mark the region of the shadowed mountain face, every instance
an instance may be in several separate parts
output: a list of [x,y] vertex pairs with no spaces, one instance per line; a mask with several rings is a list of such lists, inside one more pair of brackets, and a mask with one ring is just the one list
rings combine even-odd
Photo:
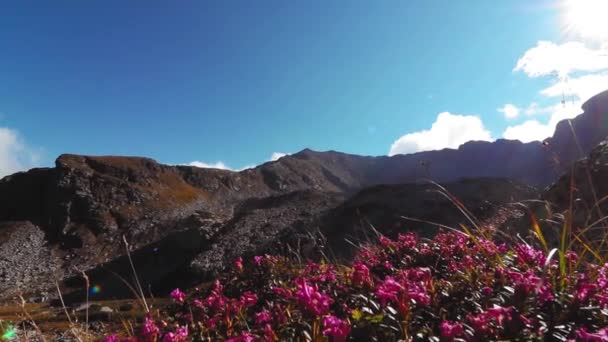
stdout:
[[108,289],[102,296],[130,295],[120,285],[114,273],[130,278],[123,237],[129,241],[141,277],[155,291],[162,292],[174,285],[202,280],[212,276],[236,256],[273,251],[314,255],[320,247],[339,250],[335,256],[348,258],[350,253],[344,239],[365,240],[370,222],[381,232],[389,235],[413,228],[424,234],[432,234],[437,229],[433,225],[403,221],[400,216],[416,217],[449,225],[466,223],[450,202],[419,181],[426,178],[442,183],[482,219],[491,221],[507,203],[537,196],[534,187],[544,187],[554,182],[573,162],[582,157],[608,135],[608,92],[603,92],[584,104],[584,113],[571,121],[559,123],[554,136],[544,142],[521,143],[517,141],[469,142],[458,148],[389,157],[367,157],[334,152],[303,151],[257,167],[239,172],[181,166],[162,165],[150,159],[130,157],[96,157],[65,155],[58,157],[55,168],[35,169],[0,179],[0,298],[12,295],[18,287],[30,293],[38,293],[53,285],[53,278],[66,279],[67,290],[81,286],[75,277],[77,270],[87,270],[93,281]]

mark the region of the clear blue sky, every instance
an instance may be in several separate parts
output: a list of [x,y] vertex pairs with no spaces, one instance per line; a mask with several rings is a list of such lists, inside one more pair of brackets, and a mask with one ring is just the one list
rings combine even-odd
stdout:
[[560,44],[565,41],[559,25],[559,12],[550,1],[540,2],[526,0],[314,1],[42,1],[0,1],[0,125],[17,133],[24,148],[36,152],[35,164],[50,165],[60,153],[131,155],[149,156],[165,163],[211,162],[222,161],[234,168],[264,162],[274,152],[295,152],[306,147],[369,155],[387,154],[392,144],[404,134],[429,129],[440,112],[478,116],[493,138],[500,138],[507,126],[526,121],[526,116],[510,121],[496,109],[510,102],[522,108],[536,102],[549,105],[557,99],[545,98],[538,92],[552,84],[548,77],[534,78],[513,70],[524,53],[542,40]]

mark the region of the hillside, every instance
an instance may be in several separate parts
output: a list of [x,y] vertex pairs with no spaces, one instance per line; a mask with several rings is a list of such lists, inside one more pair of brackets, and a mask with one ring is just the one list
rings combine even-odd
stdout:
[[[537,189],[550,185],[574,162],[588,153],[608,135],[608,92],[603,92],[585,103],[582,114],[572,120],[572,126],[565,122],[559,124],[554,135],[543,144],[538,142],[524,144],[518,141],[470,142],[458,148],[404,155],[373,157],[306,150],[257,167],[239,172],[183,166],[162,165],[151,159],[132,157],[62,155],[57,159],[55,167],[35,169],[0,179],[0,298],[8,298],[20,288],[33,296],[52,287],[54,278],[64,279],[69,289],[81,286],[73,277],[81,270],[89,271],[94,282],[105,285],[104,297],[122,296],[128,294],[112,273],[128,274],[128,264],[124,256],[123,235],[130,242],[139,272],[153,291],[163,292],[179,281],[193,283],[209,278],[238,255],[288,247],[311,256],[319,246],[341,249],[343,257],[350,255],[343,238],[365,239],[369,222],[388,235],[411,228],[427,234],[430,225],[404,222],[401,215],[436,221],[449,225],[463,223],[462,218],[449,202],[428,191],[432,186],[419,184],[426,177],[442,183],[482,219],[492,221],[507,203],[537,196]],[[319,242],[314,236],[319,231],[329,240]],[[579,138],[576,144],[572,132]]]

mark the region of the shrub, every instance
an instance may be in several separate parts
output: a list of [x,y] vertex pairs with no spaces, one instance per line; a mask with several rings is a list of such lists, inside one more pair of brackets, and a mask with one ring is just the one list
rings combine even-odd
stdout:
[[[388,341],[404,340],[469,341],[503,340],[571,340],[606,341],[608,335],[608,266],[578,261],[575,252],[564,253],[569,272],[564,273],[560,260],[532,245],[521,243],[510,246],[456,232],[441,232],[431,240],[418,239],[414,234],[399,235],[395,241],[382,236],[376,245],[370,245],[361,249],[351,266],[309,262],[305,265],[294,265],[290,259],[276,256],[257,256],[248,262],[238,259],[232,268],[205,290],[198,290],[186,297],[180,290],[173,291],[174,305],[157,317],[148,316],[141,326],[137,341],[183,341],[187,340],[268,341],[305,339],[319,341],[371,340]],[[134,340],[111,336],[108,341]]]

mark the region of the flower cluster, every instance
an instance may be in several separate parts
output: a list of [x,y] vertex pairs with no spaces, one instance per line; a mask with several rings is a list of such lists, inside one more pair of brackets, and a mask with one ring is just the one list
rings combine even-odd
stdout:
[[[138,330],[137,341],[160,341],[175,342],[193,340],[260,341],[265,342],[302,339],[341,341],[361,339],[386,341],[409,340],[541,340],[608,341],[608,264],[597,265],[570,250],[552,259],[550,253],[533,245],[521,243],[509,245],[454,232],[442,232],[432,239],[419,239],[412,233],[399,235],[394,239],[382,236],[377,244],[362,247],[350,266],[309,261],[302,266],[284,257],[264,255],[246,259],[238,258],[224,275],[205,288],[186,294],[177,288],[170,295],[174,303],[159,315],[145,317]],[[133,341],[133,337],[113,335],[106,338],[108,342]]]

